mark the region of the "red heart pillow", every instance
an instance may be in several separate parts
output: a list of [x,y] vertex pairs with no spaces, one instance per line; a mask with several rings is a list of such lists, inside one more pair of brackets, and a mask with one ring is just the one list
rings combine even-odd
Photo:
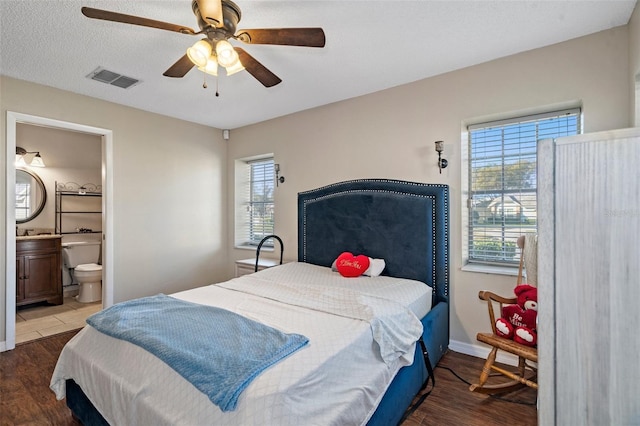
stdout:
[[369,268],[370,262],[368,257],[363,255],[354,256],[351,252],[342,252],[336,260],[336,268],[341,275],[345,277],[357,277],[361,275]]

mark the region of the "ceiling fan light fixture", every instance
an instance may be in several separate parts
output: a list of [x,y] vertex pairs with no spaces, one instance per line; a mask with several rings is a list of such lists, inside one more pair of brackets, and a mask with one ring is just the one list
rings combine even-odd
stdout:
[[219,65],[227,68],[235,65],[239,60],[237,52],[233,48],[233,47],[228,41],[224,40],[219,40],[216,45],[216,54]]
[[187,49],[187,55],[194,64],[199,67],[205,67],[210,56],[212,51],[212,47],[208,40],[202,39],[197,42],[191,47]]
[[198,67],[198,70],[211,75],[216,76],[218,75],[218,64],[215,57],[212,54],[207,61],[206,65],[203,67]]
[[227,77],[241,71],[245,70],[245,68],[240,61],[241,60],[237,60],[234,65],[228,66],[226,68]]

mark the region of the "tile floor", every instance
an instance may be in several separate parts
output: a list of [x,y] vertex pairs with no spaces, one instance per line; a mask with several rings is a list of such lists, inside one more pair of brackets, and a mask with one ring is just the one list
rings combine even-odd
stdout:
[[84,327],[86,318],[96,312],[102,309],[102,302],[88,303],[78,303],[74,297],[65,297],[62,305],[46,306],[42,305],[31,307],[21,307],[16,310],[16,344],[67,331]]

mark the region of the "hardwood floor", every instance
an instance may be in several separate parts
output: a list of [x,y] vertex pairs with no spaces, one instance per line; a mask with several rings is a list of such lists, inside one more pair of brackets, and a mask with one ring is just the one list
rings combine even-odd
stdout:
[[[510,426],[515,424],[522,426],[537,425],[536,392],[531,388],[505,395],[505,399],[521,402],[519,404],[489,397],[468,391],[468,385],[455,376],[451,370],[467,381],[475,381],[483,364],[483,360],[454,352],[448,352],[434,370],[436,385],[432,392],[424,402],[402,425],[406,426],[427,425]],[[77,421],[73,420],[67,407],[65,401],[57,401],[53,393],[49,389],[49,382],[59,354],[63,346],[78,330],[19,344],[13,351],[0,353],[0,425],[33,425],[78,426]]]
[[66,406],[65,401],[57,401],[53,392],[49,390],[49,382],[60,352],[67,341],[78,332],[75,330],[16,345],[14,350],[0,353],[0,395],[2,395],[0,402],[0,425],[77,425]]
[[[418,409],[404,422],[403,426],[431,425],[498,426],[537,426],[537,391],[531,388],[527,388],[503,395],[499,398],[468,391],[470,381],[476,383],[485,360],[455,352],[448,351],[434,370],[435,386],[432,392]],[[500,376],[489,380],[503,380]],[[514,369],[514,367],[502,366],[507,369]]]

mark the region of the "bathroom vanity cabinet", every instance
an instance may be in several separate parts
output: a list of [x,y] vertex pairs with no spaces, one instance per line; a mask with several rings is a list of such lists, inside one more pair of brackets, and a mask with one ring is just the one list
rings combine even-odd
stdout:
[[40,302],[45,302],[58,305],[63,303],[62,274],[61,236],[38,236],[36,237],[17,237],[16,242],[16,305],[20,306]]

